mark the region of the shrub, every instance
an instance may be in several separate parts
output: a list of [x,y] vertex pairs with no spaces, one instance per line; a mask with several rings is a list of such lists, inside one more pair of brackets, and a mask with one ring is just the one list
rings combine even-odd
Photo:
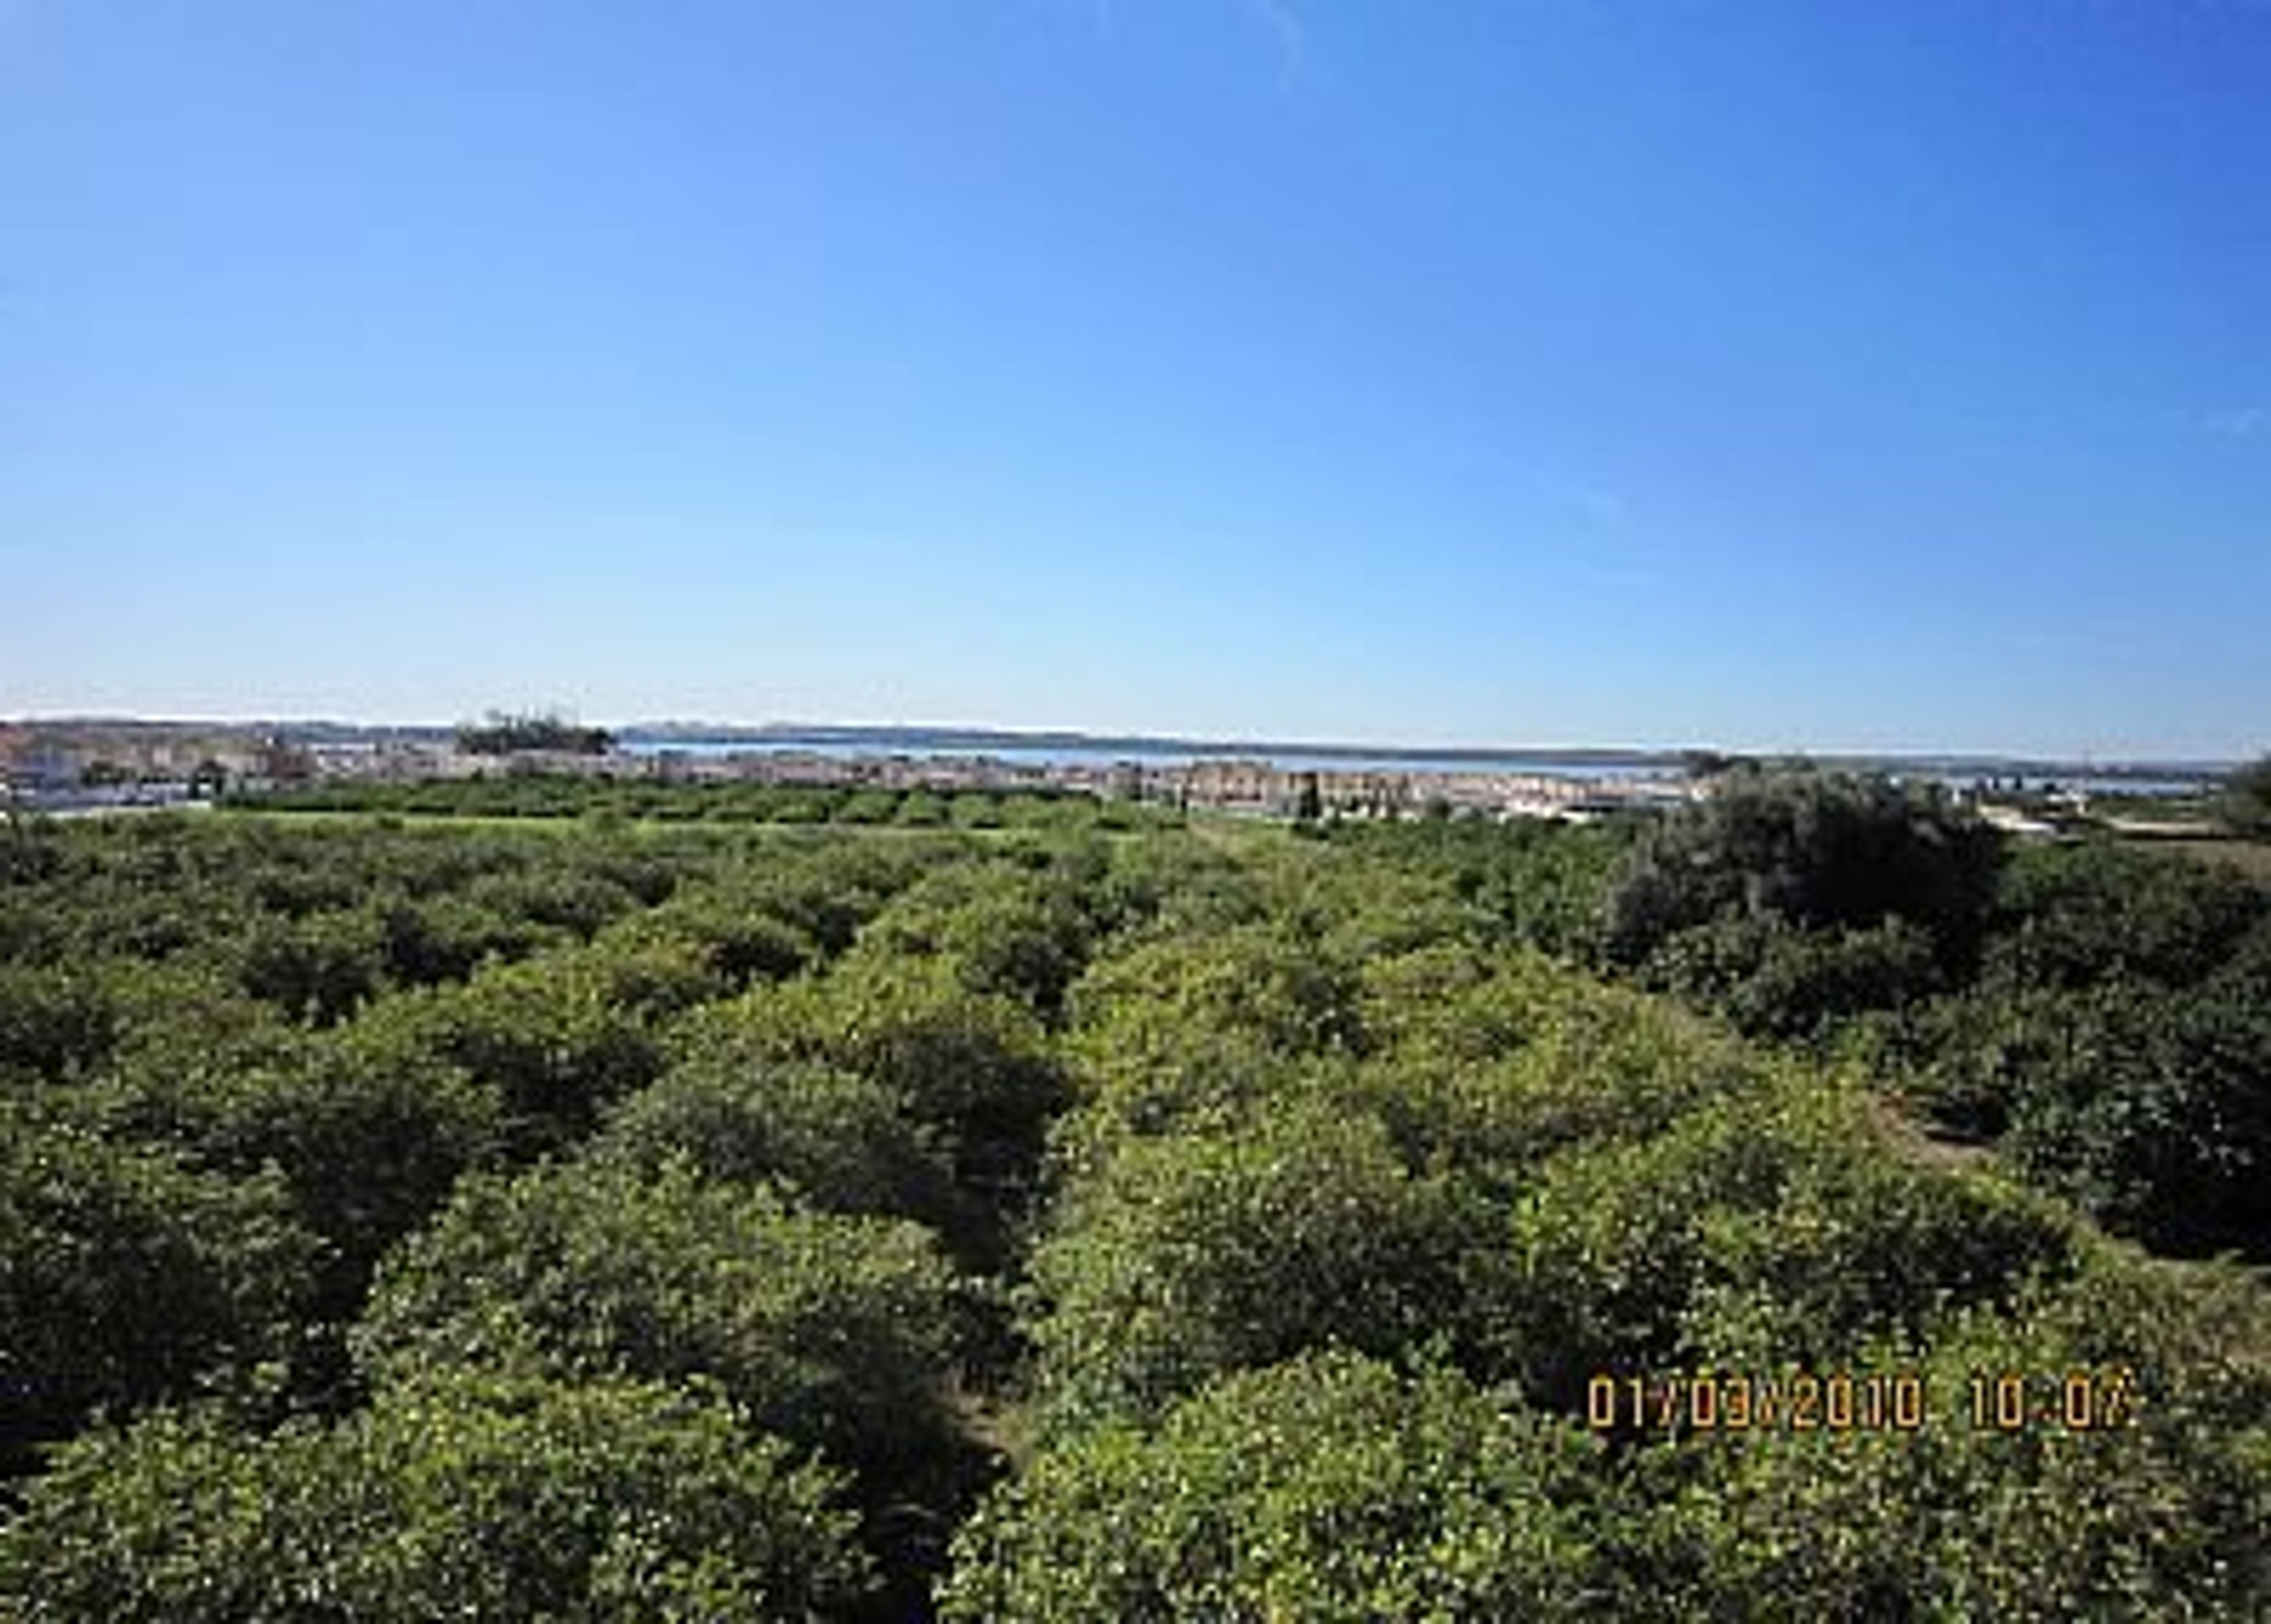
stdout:
[[1068,986],[1083,962],[1087,945],[1085,924],[1070,898],[1039,878],[992,865],[963,864],[937,870],[900,894],[861,932],[862,945],[881,954],[942,956],[971,990],[1014,999],[1046,1021],[1058,1016]]
[[910,1216],[951,1231],[972,1221],[954,1191],[950,1160],[926,1129],[905,1114],[899,1094],[880,1083],[817,1062],[785,1060],[736,1042],[732,1027],[696,1028],[684,1057],[662,1078],[615,1109],[592,1151],[652,1172],[681,1156],[709,1177],[750,1184],[775,1182],[808,1203],[831,1211]]
[[934,1390],[952,1366],[957,1337],[957,1286],[926,1233],[913,1225],[796,1211],[771,1191],[706,1181],[680,1161],[651,1174],[613,1164],[540,1168],[510,1181],[477,1175],[464,1181],[436,1222],[384,1263],[354,1345],[365,1368],[385,1381],[462,1363],[505,1369],[537,1368],[574,1379],[611,1374],[667,1379],[709,1374],[763,1427],[861,1468],[910,1471],[942,1449],[943,1420]]
[[1730,916],[1770,914],[1800,926],[1869,926],[1895,915],[1925,928],[1953,963],[1969,951],[1992,893],[2000,850],[1998,836],[1984,824],[1954,812],[1933,791],[1897,786],[1880,778],[1807,773],[1728,776],[1706,800],[1668,816],[1634,846],[1609,898],[1609,946],[1619,960],[1636,963],[1674,931]]
[[818,1062],[859,1076],[890,1091],[911,1121],[924,1125],[951,1159],[957,1182],[986,1206],[1004,1214],[1020,1211],[1031,1196],[1046,1122],[1063,1101],[1063,1086],[1038,1021],[1012,1001],[971,991],[949,963],[860,949],[824,979],[807,978],[756,992],[703,1016],[701,1028],[745,1056]]
[[611,928],[614,935],[640,942],[683,943],[693,949],[728,990],[740,991],[756,980],[780,980],[812,965],[821,957],[819,945],[805,927],[767,911],[764,898],[712,889],[682,893],[661,906]]
[[465,898],[475,905],[535,925],[565,931],[586,940],[607,922],[639,905],[630,889],[611,878],[579,871],[562,864],[534,871],[487,876],[468,888]]
[[1929,995],[1945,983],[1932,940],[1923,929],[1903,919],[1889,918],[1866,927],[1833,926],[1798,929],[1770,915],[1726,917],[1672,934],[1651,952],[1639,972],[1646,983],[1724,1011],[1739,1029],[1752,1035],[1785,1039],[1824,1037],[1838,1024],[1872,1010],[1896,1010]]
[[78,1421],[96,1405],[133,1406],[190,1394],[203,1377],[248,1374],[256,1364],[285,1357],[293,1346],[292,1320],[309,1300],[320,1246],[296,1221],[282,1180],[273,1174],[238,1182],[193,1169],[173,1153],[107,1143],[83,1129],[11,1104],[0,1107],[0,1389],[13,1423],[0,1438],[0,1452]]
[[853,1517],[832,1503],[837,1480],[774,1439],[750,1436],[742,1414],[705,1394],[608,1380],[575,1385],[457,1372],[387,1390],[369,1411],[331,1427],[301,1421],[265,1438],[238,1434],[213,1412],[155,1416],[125,1433],[97,1433],[70,1448],[0,1535],[0,1611],[21,1620],[213,1620],[302,1616],[413,1620],[447,1617],[778,1618],[838,1614],[869,1593],[874,1576],[853,1540]]
[[[2259,1618],[2271,1604],[2271,1558],[2261,1536],[2271,1512],[2271,1380],[2261,1358],[2268,1334],[2260,1295],[2237,1281],[2185,1283],[2101,1253],[2074,1278],[1999,1307],[1970,1309],[1942,1325],[1927,1348],[1895,1344],[1871,1350],[1861,1367],[1914,1373],[1932,1406],[1922,1429],[1725,1434],[1715,1446],[1685,1452],[1692,1477],[1678,1508],[1701,1557],[1697,1587],[1679,1598],[1686,1616],[1755,1615],[1765,1596],[1769,1617]],[[2029,1418],[2015,1431],[1973,1419],[1973,1386],[2011,1377],[2025,1383]],[[2082,1428],[2066,1425],[2069,1379],[2081,1380]]]
[[1644,1596],[1649,1576],[1612,1553],[1640,1543],[1634,1521],[1615,1504],[1597,1446],[1573,1427],[1530,1414],[1439,1370],[1407,1376],[1370,1360],[1333,1352],[1224,1378],[1173,1410],[1155,1429],[1112,1423],[1053,1442],[1018,1479],[1000,1488],[957,1538],[955,1568],[940,1590],[947,1619],[1064,1621],[1179,1618],[1357,1620],[1611,1615],[1615,1595]]
[[2002,1148],[2039,1182],[2068,1195],[2109,1224],[2167,1248],[2185,1249],[2263,1240],[2271,1225],[2271,1016],[2253,1002],[2170,994],[2142,986],[2113,986],[2031,1002],[2029,1014],[2040,1025],[2029,1063],[2007,1096],[2009,1123]]
[[1494,1364],[1520,1374],[1538,1402],[1575,1411],[1593,1373],[1661,1370],[1696,1358],[1827,1360],[1845,1357],[1865,1338],[1900,1330],[1920,1333],[1955,1306],[2007,1298],[2040,1274],[2057,1275],[2071,1264],[2072,1230],[2045,1203],[1902,1160],[1871,1129],[1854,1098],[1837,1091],[1792,1083],[1705,1106],[1652,1139],[1595,1145],[1553,1158],[1511,1215],[1508,1255],[1488,1282],[1495,1306]]
[[2226,782],[2219,808],[2227,823],[2237,832],[2258,838],[2271,831],[2271,755],[2258,757],[2233,772]]
[[348,1017],[377,989],[384,962],[384,942],[380,922],[363,911],[343,910],[308,915],[288,922],[265,919],[257,921],[238,948],[238,979],[248,994],[273,1004],[294,1019],[327,1027]]
[[1528,954],[1471,962],[1457,951],[1431,950],[1367,966],[1365,1020],[1384,1042],[1362,1070],[1359,1091],[1389,1126],[1411,1165],[1451,1166],[1511,1189],[1530,1183],[1548,1158],[1580,1145],[1642,1139],[1664,1131],[1712,1101],[1774,1088],[1782,1075],[1776,1066],[1720,1031],[1658,1000],[1598,984]]
[[573,1143],[589,1131],[604,1106],[654,1080],[665,1063],[659,1042],[636,1013],[613,1001],[617,990],[600,962],[587,955],[560,955],[513,965],[490,965],[465,985],[395,995],[375,1005],[362,1019],[387,1041],[447,1061],[497,1093],[504,1110],[509,1139],[515,1154],[529,1157]]
[[1030,1270],[1039,1308],[1032,1322],[1045,1402],[1053,1419],[1068,1423],[1111,1414],[1144,1415],[1219,1374],[1332,1344],[1389,1354],[1458,1327],[1463,1307],[1458,1282],[1473,1222],[1448,1184],[1409,1175],[1379,1121],[1365,1116],[1289,1104],[1235,1131],[1169,1134],[1130,1143],[1061,1197],[1055,1231],[1036,1249]]
[[98,969],[84,965],[40,966],[0,965],[0,1087],[11,1079],[61,1082],[86,1076],[107,1061],[118,1034],[117,1011],[108,982]]
[[526,957],[540,945],[558,938],[556,932],[457,896],[444,895],[384,903],[379,909],[382,954],[387,976],[399,986],[421,986],[464,981],[488,959],[513,960]]
[[2081,846],[2031,847],[2014,855],[1999,887],[1982,980],[1992,987],[2013,990],[2085,987],[2112,980],[2146,979],[2182,989],[2206,979],[2230,956],[2251,927],[2271,916],[2271,899],[2260,886],[2235,872],[2177,857],[2094,841]]
[[1355,977],[1306,942],[1278,927],[1236,927],[1210,935],[1168,937],[1145,941],[1096,962],[1072,991],[1071,1006],[1078,1050],[1092,1062],[1143,1068],[1190,1044],[1221,1038],[1288,1055],[1361,1051],[1362,1035]]

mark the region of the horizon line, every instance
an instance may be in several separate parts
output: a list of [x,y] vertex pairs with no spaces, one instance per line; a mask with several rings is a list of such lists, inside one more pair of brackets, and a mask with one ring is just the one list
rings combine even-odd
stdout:
[[[2029,749],[1929,747],[1749,746],[1692,742],[1668,744],[1526,742],[1518,744],[1421,743],[1270,737],[1267,735],[1221,736],[1062,726],[1014,726],[981,723],[771,720],[756,723],[665,717],[589,724],[567,711],[538,710],[528,714],[555,715],[574,725],[597,726],[616,736],[667,732],[692,738],[757,734],[787,737],[859,734],[960,735],[990,741],[1186,748],[1210,754],[1247,749],[1325,755],[1514,758],[1532,755],[1582,755],[1617,758],[1654,758],[1702,755],[1764,760],[1815,759],[1832,762],[1956,763],[2057,766],[2161,766],[2206,769],[2232,769],[2250,758],[2244,755],[2201,756],[2088,750],[2072,754]],[[0,716],[0,726],[317,727],[378,732],[450,732],[479,719],[383,721],[334,715],[266,715],[192,716],[81,711]]]

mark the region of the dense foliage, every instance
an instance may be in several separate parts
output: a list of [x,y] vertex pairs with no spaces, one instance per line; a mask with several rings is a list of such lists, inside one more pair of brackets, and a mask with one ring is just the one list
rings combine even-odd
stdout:
[[1643,958],[1680,932],[1728,920],[1766,920],[1813,929],[1866,929],[1897,917],[1919,929],[1950,959],[1966,950],[1993,889],[1997,838],[1984,824],[1952,814],[1938,792],[1903,787],[1873,777],[1739,773],[1717,779],[1715,792],[1680,814],[1649,825],[1632,846],[1607,902],[1609,950],[1627,961]]
[[[2260,1232],[2270,931],[2260,891],[2217,872],[2089,846],[2008,852],[1942,804],[1880,786],[1731,776],[1725,801],[1655,827],[1491,827],[1452,818],[1341,827],[994,828],[861,831],[608,816],[534,823],[224,812],[0,829],[0,1615],[48,1617],[1260,1619],[2252,1616],[2271,1608],[2271,1309],[2237,1268],[2152,1261],[2076,1210],[2185,1247]],[[1899,1382],[1926,1413],[1797,1419],[1796,1384],[1843,1374],[1880,1397]],[[1992,1156],[1925,1138],[1903,1100],[1992,1142]],[[1730,1420],[1735,1391],[1785,1393],[1776,1419]],[[2002,1380],[2022,1375],[2041,1403],[2007,1415]]]
[[2237,830],[2255,836],[2271,835],[2271,756],[2265,756],[2246,764],[2231,775],[2225,786],[2222,809],[2225,819]]
[[1612,1598],[1634,1602],[1649,1593],[1650,1576],[1614,1560],[1641,1541],[1599,1538],[1607,1520],[1621,1514],[1600,1449],[1578,1426],[1497,1401],[1448,1370],[1406,1376],[1387,1365],[1346,1353],[1322,1353],[1221,1378],[1152,1430],[1106,1422],[1046,1453],[964,1531],[963,1558],[942,1598],[949,1618],[1087,1620],[1229,1616],[1333,1620],[1610,1616]]
[[0,1530],[0,1606],[13,1619],[193,1624],[291,1617],[422,1620],[448,1617],[544,1617],[602,1620],[841,1615],[873,1592],[873,1569],[856,1543],[854,1518],[834,1504],[835,1475],[751,1430],[747,1418],[699,1389],[599,1380],[568,1384],[482,1374],[430,1377],[383,1392],[369,1408],[331,1426],[304,1419],[254,1437],[213,1411],[155,1413],[126,1433],[94,1433],[65,1450],[22,1516]]
[[2101,838],[2008,845],[1939,796],[1860,779],[1735,771],[1696,807],[1652,823],[1575,831],[1417,824],[1345,828],[1341,844],[1441,879],[1487,912],[1499,937],[1532,942],[1723,1016],[1748,1035],[1859,1060],[1894,1093],[1946,1132],[1991,1143],[2022,1175],[2161,1249],[2200,1255],[2228,1248],[2271,1259],[2271,890],[2233,868]]

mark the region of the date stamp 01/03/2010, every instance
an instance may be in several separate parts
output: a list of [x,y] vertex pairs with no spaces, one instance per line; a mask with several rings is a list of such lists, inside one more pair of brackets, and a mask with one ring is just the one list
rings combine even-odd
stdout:
[[1952,1425],[2004,1434],[2044,1431],[2081,1434],[2123,1430],[2139,1426],[2143,1400],[2135,1372],[2125,1365],[2054,1370],[1980,1369],[1953,1382],[1916,1371],[1787,1371],[1770,1374],[1704,1370],[1659,1374],[1596,1373],[1587,1384],[1586,1422],[1597,1433],[1917,1433]]

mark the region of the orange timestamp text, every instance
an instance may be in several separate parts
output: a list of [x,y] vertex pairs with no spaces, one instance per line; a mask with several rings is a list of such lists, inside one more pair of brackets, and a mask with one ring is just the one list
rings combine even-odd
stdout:
[[2082,1433],[2134,1427],[2141,1407],[2135,1373],[2126,1365],[2059,1371],[1974,1370],[1955,1384],[1917,1370],[1753,1373],[1705,1370],[1652,1375],[1597,1373],[1587,1382],[1586,1420],[1596,1432],[1762,1433],[1917,1433],[1948,1422],[1987,1432],[2016,1433],[2039,1428]]

